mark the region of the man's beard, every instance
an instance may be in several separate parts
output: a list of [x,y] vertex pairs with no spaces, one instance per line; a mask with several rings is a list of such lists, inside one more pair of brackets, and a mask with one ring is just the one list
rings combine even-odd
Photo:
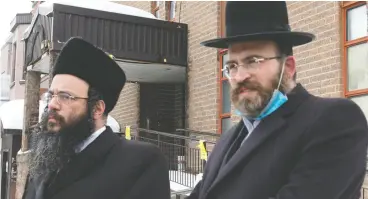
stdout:
[[[88,137],[90,136],[93,130],[94,124],[93,120],[92,120],[88,110],[79,118],[71,124],[66,124],[64,119],[54,111],[46,111],[43,115],[39,127],[31,135],[31,152],[29,160],[29,174],[32,179],[39,179],[39,180],[47,178],[48,174],[55,172],[63,168],[71,159],[75,154],[75,147]],[[57,132],[52,132],[48,130],[48,119],[51,114],[60,126],[60,130]]]
[[[281,66],[279,71],[271,82],[271,87],[264,87],[258,82],[254,81],[252,82],[248,80],[238,83],[235,88],[232,89],[231,94],[231,98],[234,105],[241,113],[249,117],[253,117],[254,118],[260,115],[263,110],[269,102],[272,96],[275,89],[277,89],[280,78],[281,72]],[[256,92],[256,96],[249,98],[244,98],[240,99],[239,96],[242,92],[243,89],[247,89],[247,92]],[[285,93],[287,80],[284,74],[282,78],[279,90],[283,93]]]

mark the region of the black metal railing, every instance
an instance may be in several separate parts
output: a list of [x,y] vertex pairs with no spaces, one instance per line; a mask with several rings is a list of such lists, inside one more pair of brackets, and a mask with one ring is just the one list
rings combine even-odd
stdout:
[[[170,180],[178,184],[178,186],[186,186],[182,188],[193,188],[196,183],[196,179],[198,174],[202,173],[209,153],[208,145],[214,145],[219,136],[218,134],[188,130],[186,129],[179,129],[173,133],[169,133],[145,129],[141,128],[133,127],[131,129],[131,139],[137,140],[154,144],[158,146],[167,158],[170,172]],[[198,145],[202,142],[205,153],[201,157],[201,151]],[[207,154],[206,158],[203,157]]]
[[[204,167],[206,163],[206,160],[201,159],[200,150],[198,146],[199,142],[203,141],[208,157],[210,152],[208,145],[214,145],[220,136],[219,134],[183,129],[178,129],[173,133],[169,133],[157,131],[134,127],[131,127],[131,139],[151,143],[157,145],[165,155],[169,164],[170,174],[170,180],[184,186],[180,191],[171,191],[172,198],[181,199],[191,192],[195,185],[196,175],[203,172]],[[368,188],[362,187],[360,199],[368,199]],[[121,136],[125,136],[124,132]]]

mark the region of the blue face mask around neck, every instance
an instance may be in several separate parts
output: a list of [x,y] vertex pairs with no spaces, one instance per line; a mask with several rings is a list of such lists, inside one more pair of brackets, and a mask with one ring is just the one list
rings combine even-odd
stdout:
[[[285,103],[286,103],[288,99],[286,95],[279,91],[279,89],[283,75],[285,64],[284,62],[281,73],[280,78],[277,89],[275,89],[268,103],[262,111],[258,116],[254,118],[251,118],[249,119],[260,120],[266,117],[275,111]],[[235,113],[240,116],[249,118],[249,117],[245,115],[238,110],[236,110]]]

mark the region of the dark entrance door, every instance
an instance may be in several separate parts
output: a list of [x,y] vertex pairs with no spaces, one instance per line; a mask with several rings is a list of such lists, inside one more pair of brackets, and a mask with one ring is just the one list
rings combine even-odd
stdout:
[[[140,128],[141,128],[163,132],[175,135],[177,133],[176,129],[184,127],[185,109],[185,103],[184,84],[140,84]],[[169,162],[169,166],[171,170],[176,170],[178,162],[178,157],[183,155],[185,151],[184,144],[185,144],[185,140],[171,136],[164,136],[151,133],[140,132],[141,141],[150,142],[156,144],[167,157]]]
[[2,168],[1,191],[1,199],[7,199],[8,194],[9,180],[9,173],[10,173],[9,169],[10,165],[9,159],[9,152],[8,150],[4,150],[1,155],[2,155]]
[[172,133],[175,132],[175,129],[184,127],[184,86],[175,84],[145,84],[141,83],[140,86],[140,127],[143,128],[159,131]]

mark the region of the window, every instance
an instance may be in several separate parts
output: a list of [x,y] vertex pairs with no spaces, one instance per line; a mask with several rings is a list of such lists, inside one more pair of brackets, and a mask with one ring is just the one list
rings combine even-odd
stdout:
[[368,116],[368,104],[365,102],[368,101],[368,33],[368,27],[367,23],[368,19],[367,12],[367,2],[349,2],[342,2],[342,16],[343,38],[343,77],[344,93],[345,97],[349,98],[356,102],[362,109],[364,113]]
[[151,4],[151,11],[153,15],[157,18],[160,18],[159,11],[160,1],[153,1]]
[[175,20],[176,8],[176,1],[168,1],[166,5],[167,10],[166,11],[167,14],[166,19],[169,21],[173,21]]
[[12,50],[12,46],[14,45],[9,44],[8,51],[7,65],[7,69],[6,73],[9,75],[11,75],[12,63],[11,58],[12,60],[12,52],[13,54]]
[[12,65],[11,78],[11,82],[14,82],[15,81],[16,65],[16,54],[17,48],[16,43],[13,44],[12,53]]
[[[231,116],[231,106],[230,89],[230,85],[227,79],[222,71],[223,65],[227,62],[228,58],[228,54],[226,49],[222,50],[219,50],[218,54],[219,58],[219,110],[218,108],[219,116],[219,132],[222,133],[226,132],[232,125]],[[225,33],[225,26],[224,22],[225,16],[225,1],[221,1],[219,2],[220,10],[220,16],[221,18],[219,26],[219,35],[224,37]]]
[[222,69],[228,58],[227,50],[224,50],[220,52],[220,63],[221,63],[219,68],[220,78],[220,106],[219,110],[220,114],[219,113],[220,123],[220,127],[219,132],[223,133],[227,131],[231,126],[232,125],[231,118],[231,105],[230,90],[230,86],[229,82],[225,76],[221,69]]

